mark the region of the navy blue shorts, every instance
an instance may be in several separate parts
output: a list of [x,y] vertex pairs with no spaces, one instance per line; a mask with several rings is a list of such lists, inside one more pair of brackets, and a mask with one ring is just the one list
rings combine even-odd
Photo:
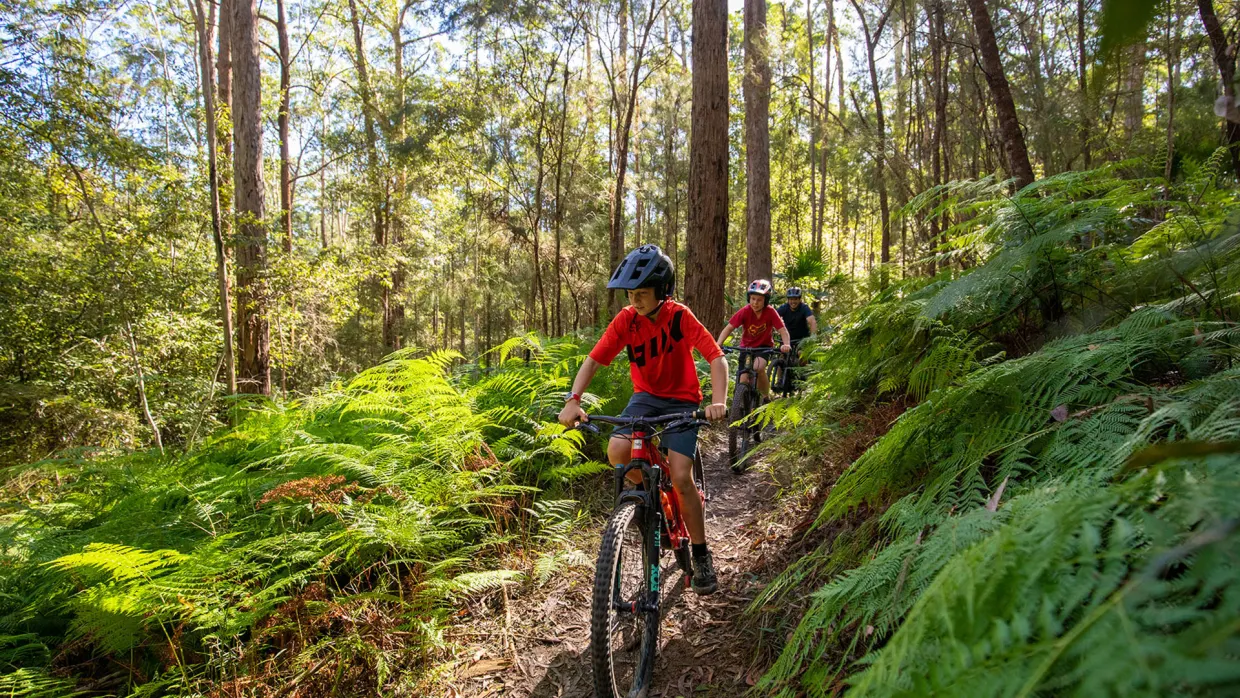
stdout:
[[[633,417],[640,416],[660,416],[697,410],[701,408],[699,403],[661,398],[648,393],[638,392],[633,395],[621,416]],[[693,458],[696,452],[698,426],[686,426],[673,431],[665,431],[659,436],[661,445],[671,451]],[[632,429],[623,426],[612,433],[617,435],[630,434]]]

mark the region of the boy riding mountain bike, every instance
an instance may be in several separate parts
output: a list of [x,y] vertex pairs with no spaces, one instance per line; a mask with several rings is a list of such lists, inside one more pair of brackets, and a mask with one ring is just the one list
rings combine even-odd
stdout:
[[[802,302],[802,290],[797,287],[790,287],[786,294],[786,302],[778,307],[777,311],[788,330],[794,351],[798,349],[801,342],[817,332],[817,320],[811,308],[806,304]],[[784,378],[788,388],[791,384],[795,371],[789,371]],[[803,359],[794,357],[792,366],[801,366],[806,363]]]
[[817,320],[811,308],[806,304],[802,302],[802,290],[797,287],[790,287],[786,294],[786,302],[778,307],[777,311],[789,332],[791,342],[794,346],[811,335],[817,333]]
[[[634,393],[621,416],[655,416],[697,410],[703,398],[692,354],[694,348],[711,364],[712,401],[705,409],[707,419],[715,421],[726,417],[728,366],[721,349],[689,308],[672,299],[675,281],[673,264],[657,245],[644,245],[628,254],[611,276],[607,288],[627,291],[630,304],[617,314],[579,369],[558,420],[567,427],[589,419],[579,403],[599,367],[609,365],[622,348],[627,350]],[[693,566],[691,587],[697,594],[710,594],[717,590],[717,578],[706,542],[703,505],[693,479],[693,462],[697,445],[697,427],[686,427],[661,434],[662,444],[668,449],[672,483],[680,497],[691,543]],[[629,463],[632,445],[622,428],[613,433],[608,446],[608,459],[613,466]],[[640,472],[629,472],[635,483],[640,481]]]
[[[743,328],[740,346],[746,348],[774,347],[772,333],[777,330],[782,340],[779,350],[784,353],[790,352],[790,335],[779,314],[769,306],[772,290],[770,281],[763,279],[752,281],[747,290],[748,304],[735,313],[717,339],[718,344],[722,346],[737,328]],[[758,392],[769,401],[769,381],[765,371],[766,359],[757,356],[754,360],[754,369],[757,376]],[[748,382],[748,377],[742,377],[743,381]]]

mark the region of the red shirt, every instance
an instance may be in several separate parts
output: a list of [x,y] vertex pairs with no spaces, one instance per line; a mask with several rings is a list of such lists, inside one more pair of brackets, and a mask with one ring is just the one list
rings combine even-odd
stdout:
[[703,397],[692,353],[694,348],[709,362],[723,355],[714,339],[689,308],[673,300],[667,300],[659,311],[655,320],[642,316],[631,306],[625,307],[615,316],[590,354],[591,358],[603,365],[609,365],[621,349],[626,349],[630,362],[630,370],[635,392],[644,392],[658,397],[700,403]]
[[729,322],[732,326],[742,328],[742,335],[740,346],[748,348],[774,346],[772,338],[772,331],[786,326],[777,311],[769,306],[765,306],[760,313],[755,313],[748,303],[732,316]]

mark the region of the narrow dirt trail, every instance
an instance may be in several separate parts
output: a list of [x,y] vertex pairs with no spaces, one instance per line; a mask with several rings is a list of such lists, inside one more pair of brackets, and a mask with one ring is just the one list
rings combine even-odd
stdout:
[[[710,493],[706,511],[708,539],[719,575],[720,589],[711,596],[699,597],[679,583],[665,594],[665,612],[651,698],[728,698],[743,695],[765,668],[756,657],[757,630],[744,625],[743,610],[777,571],[789,527],[787,517],[779,517],[776,489],[765,473],[752,469],[742,475],[733,474],[727,464],[726,434],[720,429],[703,430],[701,444]],[[464,655],[448,694],[454,697],[513,696],[544,698],[575,698],[592,696],[589,638],[590,592],[594,567],[575,566],[562,569],[548,585],[505,601],[504,608],[483,623],[471,622],[468,637],[453,637],[474,647]],[[593,528],[578,543],[592,563],[598,548],[600,528]],[[668,578],[683,581],[669,554],[662,565]]]

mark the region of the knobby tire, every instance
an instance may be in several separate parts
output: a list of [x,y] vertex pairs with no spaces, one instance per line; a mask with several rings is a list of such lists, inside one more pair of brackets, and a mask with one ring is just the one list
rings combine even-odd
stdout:
[[[592,665],[596,698],[625,698],[632,695],[645,695],[651,683],[657,646],[658,622],[657,613],[622,614],[614,610],[612,603],[617,591],[617,574],[622,581],[637,582],[636,592],[642,595],[651,587],[649,549],[641,524],[642,513],[637,502],[623,502],[615,510],[603,533],[596,569],[592,598],[591,631]],[[630,627],[631,633],[621,638],[614,637],[618,619]],[[634,599],[622,583],[620,593],[624,602]],[[634,557],[631,552],[632,545],[640,546],[641,554]],[[635,562],[641,566],[640,570],[631,569]]]
[[[740,426],[729,426],[729,462],[733,471],[737,473],[743,472],[745,468],[740,461],[749,450],[751,434],[751,429],[747,423],[742,422]],[[732,405],[729,415],[729,421],[734,424],[747,418],[752,409],[752,397],[755,391],[751,385],[737,382]]]

